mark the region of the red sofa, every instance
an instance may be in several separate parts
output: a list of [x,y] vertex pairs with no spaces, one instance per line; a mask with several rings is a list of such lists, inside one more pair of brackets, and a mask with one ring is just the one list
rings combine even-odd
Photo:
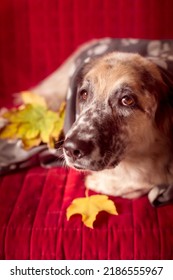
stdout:
[[[155,209],[149,203],[147,197],[134,200],[130,200],[118,198],[112,198],[116,204],[119,215],[114,217],[103,212],[99,214],[94,225],[94,229],[90,229],[84,226],[79,215],[72,217],[70,221],[66,221],[66,209],[74,198],[84,196],[85,191],[83,175],[73,170],[60,167],[49,169],[44,169],[40,167],[34,167],[0,177],[0,259],[173,259],[173,204]],[[172,14],[173,4],[171,0],[160,1],[154,0],[125,1],[117,0],[39,0],[35,1],[25,0],[1,0],[0,12],[0,107],[13,105],[13,93],[32,87],[55,70],[66,57],[80,44],[90,39],[105,37],[124,38],[173,39],[173,19]]]

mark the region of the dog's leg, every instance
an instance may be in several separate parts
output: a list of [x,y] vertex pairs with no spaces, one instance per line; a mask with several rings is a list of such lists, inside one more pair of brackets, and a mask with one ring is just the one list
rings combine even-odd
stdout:
[[85,184],[87,188],[97,192],[99,193],[103,193],[109,195],[118,196],[122,195],[122,191],[119,187],[116,181],[116,177],[112,174],[111,174],[110,170],[104,170],[102,171],[96,172],[92,172],[90,175],[86,176],[85,183]]
[[103,171],[99,172],[93,172],[89,175],[87,175],[85,180],[85,184],[87,188],[97,192],[104,193],[112,195],[113,191],[112,187],[109,187],[113,185],[112,184],[110,176],[106,176]]
[[[132,199],[137,198],[147,193],[151,188],[152,187],[148,184],[140,182],[142,183],[140,184],[139,182],[135,183],[134,181],[129,184],[129,179],[127,178],[118,178],[116,173],[114,169],[108,169],[110,170],[105,170],[97,172],[93,172],[89,175],[87,176],[85,180],[85,184],[87,188],[97,192],[102,193],[109,195],[116,196],[120,196],[125,198]],[[143,183],[145,186],[146,187],[143,187]],[[127,185],[128,182],[128,187]]]

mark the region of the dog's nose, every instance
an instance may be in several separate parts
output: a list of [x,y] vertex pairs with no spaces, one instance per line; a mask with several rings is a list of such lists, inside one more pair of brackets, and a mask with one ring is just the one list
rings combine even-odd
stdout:
[[80,159],[81,158],[87,155],[92,151],[93,145],[91,142],[92,141],[86,142],[86,141],[68,138],[67,138],[64,143],[63,147],[65,151],[66,155],[74,160]]

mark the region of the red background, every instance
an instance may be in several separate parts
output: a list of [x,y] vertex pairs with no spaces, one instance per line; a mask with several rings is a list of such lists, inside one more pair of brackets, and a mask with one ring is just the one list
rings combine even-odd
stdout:
[[57,68],[72,51],[80,44],[90,39],[105,37],[123,38],[127,37],[153,39],[169,39],[173,38],[173,0],[167,0],[87,0],[1,0],[0,7],[0,95],[4,102],[8,99],[9,94],[25,89],[34,85],[44,78]]
[[[66,209],[73,199],[80,196],[84,196],[85,191],[83,177],[80,173],[62,168],[53,168],[49,170],[37,167],[0,178],[0,259],[9,259],[173,259],[173,206],[171,205],[157,209],[151,207],[146,197],[135,200],[126,200],[118,198],[114,198],[119,213],[118,217],[107,215],[103,213],[98,217],[94,230],[89,229],[82,225],[80,217],[74,217],[67,223],[65,213]],[[13,93],[26,89],[36,84],[56,69],[71,52],[80,44],[92,38],[110,37],[119,38],[173,39],[173,0],[50,0],[0,0],[0,105],[13,103],[11,97]]]

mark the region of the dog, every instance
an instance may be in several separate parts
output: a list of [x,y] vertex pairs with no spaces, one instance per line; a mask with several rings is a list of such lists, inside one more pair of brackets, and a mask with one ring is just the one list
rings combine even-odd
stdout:
[[[148,194],[148,198],[152,205],[158,206],[173,202],[173,86],[171,78],[163,68],[159,66],[151,59],[144,57],[137,53],[116,51],[112,50],[102,54],[94,55],[88,59],[85,58],[85,63],[79,67],[76,76],[73,69],[69,70],[75,59],[84,52],[89,53],[90,48],[94,46],[99,41],[94,41],[81,47],[78,51],[74,53],[53,77],[39,86],[35,90],[48,98],[55,105],[55,99],[58,95],[58,101],[63,99],[69,85],[70,77],[73,77],[75,97],[76,116],[71,127],[67,130],[63,146],[63,153],[67,165],[80,171],[89,171],[89,175],[86,176],[86,187],[100,193],[132,199]],[[57,94],[51,99],[49,98],[50,82],[52,86],[52,80],[56,83],[60,82],[61,94]],[[72,73],[67,75],[68,71]]]

